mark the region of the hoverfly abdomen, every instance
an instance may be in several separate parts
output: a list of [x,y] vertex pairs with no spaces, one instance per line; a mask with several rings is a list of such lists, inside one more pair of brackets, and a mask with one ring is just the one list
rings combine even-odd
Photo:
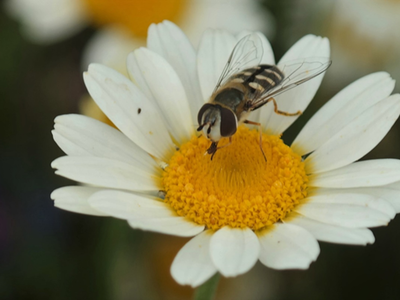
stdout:
[[231,82],[237,82],[243,84],[245,88],[249,91],[250,95],[259,94],[263,93],[273,88],[281,83],[284,78],[284,74],[282,72],[277,66],[271,65],[262,64],[255,67],[249,68],[244,70],[239,73],[232,76],[229,80]]

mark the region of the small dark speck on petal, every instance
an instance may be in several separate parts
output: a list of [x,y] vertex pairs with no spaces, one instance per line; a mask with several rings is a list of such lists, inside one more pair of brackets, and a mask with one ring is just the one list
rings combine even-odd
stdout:
[[137,113],[140,114],[141,112],[141,108],[138,108]]
[[166,193],[165,191],[161,190],[159,190],[158,195],[159,198],[164,199],[165,199]]

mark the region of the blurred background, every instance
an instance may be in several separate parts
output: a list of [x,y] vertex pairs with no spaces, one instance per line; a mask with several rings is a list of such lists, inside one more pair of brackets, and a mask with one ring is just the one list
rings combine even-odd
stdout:
[[[81,77],[89,62],[102,62],[123,72],[126,54],[145,43],[146,29],[150,23],[169,19],[181,26],[196,47],[203,30],[209,27],[226,29],[236,32],[245,29],[263,31],[269,38],[278,60],[293,43],[308,32],[330,38],[333,62],[314,100],[305,112],[283,136],[285,142],[290,143],[310,117],[335,94],[354,80],[375,71],[388,71],[397,82],[400,78],[400,0],[329,0],[323,1],[301,0],[262,1],[244,0],[152,0],[148,1],[122,0],[7,0],[0,3],[0,299],[191,299],[192,288],[178,286],[170,276],[169,268],[175,255],[188,239],[132,230],[125,221],[75,214],[54,207],[49,194],[55,189],[72,183],[55,175],[50,166],[51,161],[63,154],[52,139],[53,120],[58,114],[83,113],[102,119],[88,97]],[[376,243],[363,247],[320,243],[322,253],[307,271],[275,271],[258,264],[250,272],[236,278],[222,279],[215,299],[400,299],[400,218],[396,217],[387,227],[373,229]],[[387,136],[366,158],[400,158],[400,124],[398,121]],[[400,92],[400,84],[394,91]]]

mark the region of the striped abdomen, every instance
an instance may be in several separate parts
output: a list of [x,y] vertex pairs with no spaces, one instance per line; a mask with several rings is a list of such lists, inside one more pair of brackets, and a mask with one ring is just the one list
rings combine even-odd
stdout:
[[233,75],[227,82],[234,82],[242,84],[248,89],[251,95],[256,93],[260,94],[265,92],[271,89],[280,83],[284,79],[284,74],[279,70],[277,66],[273,65],[266,65],[265,64],[243,70],[239,73]]

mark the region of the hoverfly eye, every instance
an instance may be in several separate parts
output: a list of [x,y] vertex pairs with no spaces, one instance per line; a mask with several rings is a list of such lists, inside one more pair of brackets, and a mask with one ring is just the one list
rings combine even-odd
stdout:
[[232,110],[222,107],[220,109],[221,113],[220,134],[224,137],[229,137],[233,135],[236,132],[237,128],[237,119],[235,115]]
[[[206,105],[205,103],[199,111],[198,114],[198,124],[201,126],[198,128],[205,125],[201,125],[203,120],[202,121],[204,113],[211,107],[213,107],[213,105],[208,103],[206,103]],[[202,129],[198,130],[199,131]]]

